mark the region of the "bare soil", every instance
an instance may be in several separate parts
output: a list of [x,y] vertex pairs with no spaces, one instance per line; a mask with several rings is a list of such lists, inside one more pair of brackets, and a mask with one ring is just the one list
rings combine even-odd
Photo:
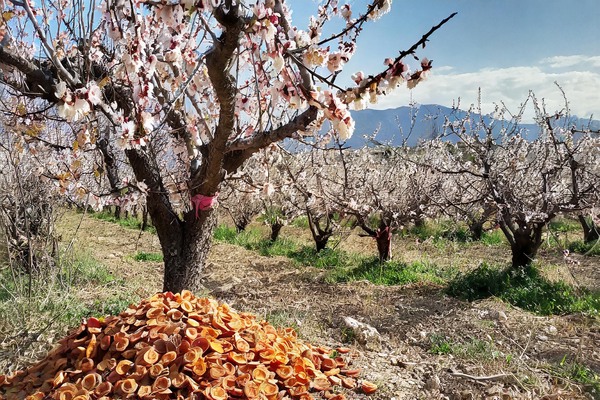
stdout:
[[[443,288],[433,285],[377,286],[365,281],[342,284],[326,284],[322,270],[296,265],[284,257],[267,258],[237,246],[215,242],[204,275],[204,294],[228,303],[239,311],[253,312],[277,325],[294,326],[302,338],[314,343],[335,347],[341,344],[351,347],[352,364],[362,369],[361,377],[377,384],[380,390],[370,396],[354,392],[346,392],[349,399],[579,399],[594,398],[579,385],[567,379],[558,378],[552,367],[575,361],[600,374],[600,325],[597,320],[578,315],[540,317],[513,307],[493,298],[470,303],[445,296]],[[160,247],[155,236],[76,214],[67,213],[61,222],[63,241],[75,240],[75,246],[86,249],[99,261],[127,282],[124,288],[142,298],[161,290],[162,263],[134,261],[133,256],[137,251],[160,252]],[[395,245],[395,257],[407,261],[426,258],[442,267],[451,266],[466,269],[474,267],[482,260],[501,262],[508,259],[507,247],[475,245],[442,248],[431,243],[418,243],[413,239],[401,239]],[[580,266],[567,268],[558,252],[542,252],[544,264],[553,265],[548,273],[560,279],[595,288],[600,287],[599,258],[579,258]],[[345,250],[376,253],[372,240],[351,233],[340,244]],[[345,325],[344,317],[350,317],[376,328],[379,334],[375,339],[363,340]],[[281,235],[311,242],[308,233],[300,228],[286,227]],[[432,351],[432,343],[449,343],[448,354],[436,355]]]

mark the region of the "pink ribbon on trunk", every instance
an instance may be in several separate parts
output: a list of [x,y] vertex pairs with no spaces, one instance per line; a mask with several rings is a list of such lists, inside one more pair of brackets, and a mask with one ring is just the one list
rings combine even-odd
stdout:
[[195,215],[198,219],[198,211],[205,211],[214,208],[218,204],[217,199],[219,194],[218,192],[211,196],[207,196],[200,194],[195,195],[191,199],[191,201],[195,210]]

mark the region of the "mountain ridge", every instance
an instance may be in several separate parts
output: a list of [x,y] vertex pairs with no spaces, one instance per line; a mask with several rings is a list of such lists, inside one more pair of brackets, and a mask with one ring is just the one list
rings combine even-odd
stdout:
[[[397,146],[404,144],[414,146],[422,141],[436,138],[443,134],[446,118],[455,121],[466,117],[469,112],[436,104],[418,104],[413,106],[404,106],[382,110],[368,109],[358,111],[352,110],[351,113],[355,121],[355,128],[353,136],[346,141],[345,146],[357,148],[373,144],[372,137],[377,142]],[[574,125],[580,128],[589,126],[594,130],[600,130],[600,120],[592,120],[570,116],[569,125]],[[519,127],[529,138],[534,139],[539,135],[540,129],[536,123],[519,123]],[[483,114],[483,119],[488,123],[492,120],[491,116]],[[479,114],[472,114],[472,118],[479,119]],[[497,124],[498,133],[503,124]],[[447,138],[451,141],[456,141],[458,138]]]

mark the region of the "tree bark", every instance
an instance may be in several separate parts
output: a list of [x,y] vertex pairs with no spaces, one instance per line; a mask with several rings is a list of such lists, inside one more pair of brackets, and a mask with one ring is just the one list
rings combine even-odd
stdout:
[[583,229],[584,237],[584,242],[589,243],[594,242],[600,239],[600,228],[592,222],[594,221],[589,221],[586,217],[582,215],[578,215],[578,219]]
[[333,234],[333,229],[330,222],[332,217],[331,215],[327,215],[322,218],[326,218],[326,223],[325,227],[321,227],[320,220],[318,217],[313,217],[313,215],[307,208],[307,214],[309,225],[313,239],[315,242],[316,248],[316,252],[320,252],[326,248],[329,239]]
[[270,239],[272,242],[276,241],[284,224],[278,221],[272,224],[271,225],[271,232]]
[[209,211],[200,212],[198,219],[194,219],[193,211],[185,215],[193,219],[184,221],[180,224],[180,228],[175,235],[171,235],[169,241],[160,240],[164,259],[164,278],[163,291],[180,292],[184,289],[196,291],[202,288],[201,279],[212,241],[212,234],[216,224],[216,213]]
[[512,260],[512,269],[522,269],[531,265],[542,243],[542,227],[535,227],[535,228],[523,230],[519,230],[513,233],[513,237],[514,239],[511,244]]
[[390,226],[383,226],[383,225],[378,228],[376,232],[375,239],[376,240],[379,257],[380,262],[385,262],[391,260],[392,256],[391,250],[392,234]]
[[469,229],[471,236],[472,240],[476,241],[480,241],[482,237],[483,233],[483,223],[479,221],[472,221],[469,225]]

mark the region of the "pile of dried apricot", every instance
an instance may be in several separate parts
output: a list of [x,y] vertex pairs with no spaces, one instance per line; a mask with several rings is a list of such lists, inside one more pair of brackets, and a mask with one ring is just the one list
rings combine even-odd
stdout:
[[349,368],[341,354],[350,351],[342,347],[334,351],[328,348],[313,346],[300,340],[293,329],[277,329],[265,321],[259,321],[251,314],[236,312],[212,299],[195,297],[189,290],[179,294],[161,293],[130,307],[119,315],[102,318],[89,318],[43,360],[26,370],[17,372],[11,376],[0,375],[0,399],[63,400],[108,399],[209,399],[213,400],[236,399],[313,399],[315,393],[320,392],[322,397],[332,400],[343,400],[345,396],[337,392],[336,387],[357,388],[368,394],[376,391],[376,386],[367,381],[357,382],[358,370]]

